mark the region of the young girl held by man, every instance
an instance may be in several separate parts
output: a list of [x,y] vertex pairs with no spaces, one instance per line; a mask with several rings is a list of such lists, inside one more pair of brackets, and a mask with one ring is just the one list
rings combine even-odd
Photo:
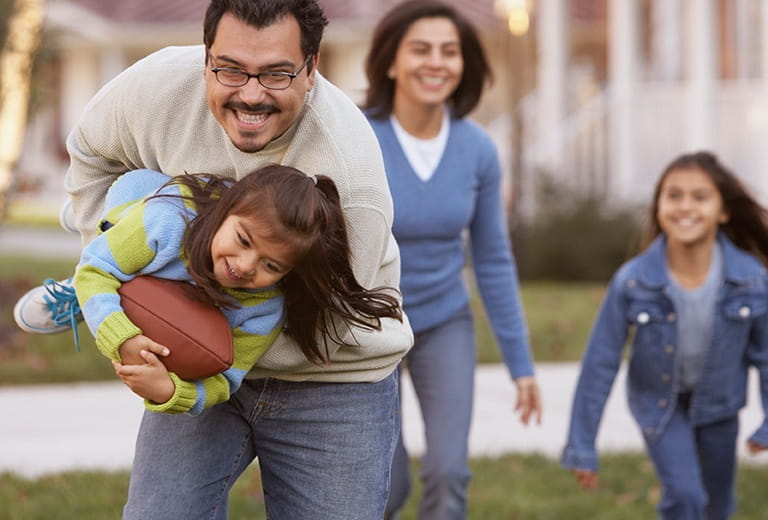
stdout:
[[[328,359],[330,346],[324,337],[342,344],[349,329],[379,330],[382,319],[403,319],[395,291],[387,288],[366,289],[359,285],[350,266],[348,236],[335,182],[323,175],[309,176],[289,166],[271,165],[255,171],[238,180],[207,174],[173,176],[149,170],[136,170],[118,177],[107,195],[100,235],[83,250],[73,283],[82,312],[101,352],[113,362],[117,376],[144,399],[147,409],[160,412],[197,414],[206,408],[230,398],[246,374],[282,330],[299,345],[308,360],[320,364]],[[218,375],[194,381],[185,381],[166,369],[161,360],[168,350],[142,334],[123,312],[117,291],[121,284],[138,275],[147,275],[190,282],[202,288],[209,300],[221,308],[233,329],[233,366]]]

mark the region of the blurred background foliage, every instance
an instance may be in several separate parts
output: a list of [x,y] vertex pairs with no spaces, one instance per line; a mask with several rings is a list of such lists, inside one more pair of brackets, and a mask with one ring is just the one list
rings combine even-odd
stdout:
[[519,275],[522,280],[531,280],[607,282],[619,266],[639,251],[642,227],[646,213],[643,208],[612,204],[607,197],[599,193],[579,195],[559,185],[545,173],[540,173],[536,195],[538,211],[534,216],[512,227],[511,240],[518,265]]

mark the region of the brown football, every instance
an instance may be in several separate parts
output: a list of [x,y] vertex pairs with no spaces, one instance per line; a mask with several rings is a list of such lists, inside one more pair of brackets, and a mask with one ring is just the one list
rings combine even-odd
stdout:
[[160,358],[168,369],[186,380],[193,380],[218,374],[231,366],[233,359],[232,333],[228,321],[220,309],[204,301],[200,289],[186,282],[163,279],[150,276],[138,276],[121,286],[118,291],[121,297],[121,304],[130,320],[149,338],[167,347],[170,351],[169,356]]

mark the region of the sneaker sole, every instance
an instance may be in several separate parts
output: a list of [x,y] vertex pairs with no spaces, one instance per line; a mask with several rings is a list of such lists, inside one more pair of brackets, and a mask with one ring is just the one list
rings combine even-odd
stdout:
[[71,199],[67,198],[59,212],[59,223],[62,228],[66,231],[72,233],[77,234],[80,232],[73,226],[75,225],[70,225],[71,219],[67,218],[72,214],[71,203]]
[[[54,334],[64,332],[64,331],[72,330],[71,325],[59,326],[52,328],[41,328],[30,325],[26,323],[21,315],[21,310],[31,295],[27,294],[18,301],[14,307],[13,316],[18,327],[26,332],[38,334]],[[80,318],[77,322],[81,322]]]

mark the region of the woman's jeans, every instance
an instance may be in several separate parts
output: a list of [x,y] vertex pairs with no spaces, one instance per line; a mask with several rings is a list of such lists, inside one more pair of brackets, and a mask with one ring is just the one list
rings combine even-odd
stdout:
[[[450,320],[430,330],[415,334],[415,344],[407,356],[407,370],[412,379],[423,417],[426,440],[426,453],[422,459],[421,472],[424,494],[419,507],[419,520],[436,519],[443,520],[464,519],[466,514],[467,488],[471,475],[468,465],[468,439],[472,410],[476,354],[472,314],[467,306]],[[392,467],[392,489],[387,509],[389,515],[393,515],[406,501],[410,491],[410,479],[408,455],[403,444],[401,432],[398,442]]]
[[726,520],[735,508],[734,484],[736,469],[736,445],[739,425],[737,416],[704,426],[692,426],[687,419],[689,394],[681,394],[674,413],[664,431],[653,443],[646,445],[662,487],[662,498],[658,508],[660,518],[667,520]]
[[230,400],[210,408],[198,416],[145,412],[139,432],[124,519],[136,520],[227,519],[228,492],[241,473],[258,456],[267,517],[273,519],[352,519],[381,520],[388,495],[389,471],[399,428],[398,375],[396,371],[380,382],[351,384],[289,382],[273,379],[246,380]]

